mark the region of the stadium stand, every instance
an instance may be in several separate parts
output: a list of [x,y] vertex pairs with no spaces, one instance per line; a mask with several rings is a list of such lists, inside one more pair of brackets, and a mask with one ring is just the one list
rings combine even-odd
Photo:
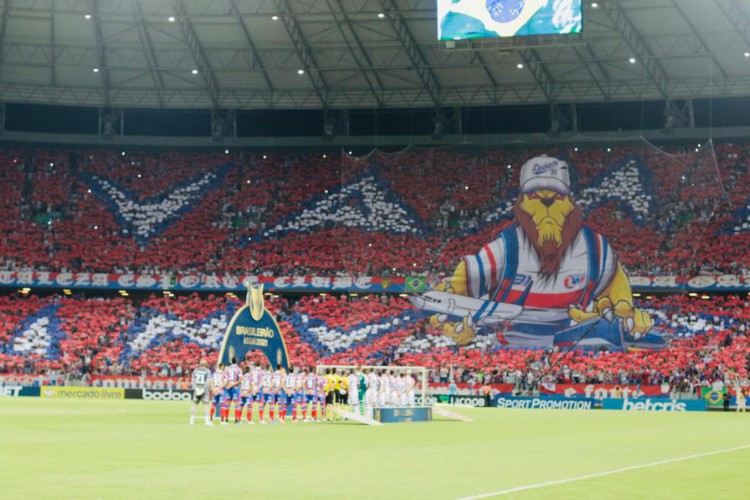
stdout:
[[[656,331],[670,339],[669,347],[659,350],[623,351],[559,351],[555,349],[505,349],[491,346],[490,339],[479,337],[470,345],[458,348],[450,339],[431,330],[424,318],[416,315],[405,298],[374,295],[354,297],[309,294],[294,301],[273,296],[266,303],[276,317],[285,335],[292,365],[305,366],[320,364],[384,364],[423,365],[431,368],[436,383],[440,367],[452,367],[458,381],[466,382],[480,372],[496,383],[517,382],[522,389],[542,379],[546,383],[588,382],[657,385],[664,381],[698,387],[723,378],[727,371],[746,377],[750,366],[750,336],[746,326],[750,315],[750,299],[736,296],[717,296],[706,299],[684,295],[671,295],[641,300],[639,305],[654,314]],[[233,297],[192,295],[173,298],[152,296],[142,301],[123,298],[46,297],[14,295],[0,297],[0,373],[102,375],[184,376],[202,356],[214,360],[224,331],[240,301]]]
[[[389,276],[406,276],[418,273],[437,275],[449,272],[459,257],[486,242],[509,217],[517,187],[517,168],[523,159],[543,151],[489,149],[478,152],[410,151],[393,154],[375,153],[362,159],[316,153],[250,154],[120,152],[108,150],[80,151],[9,149],[0,158],[0,175],[2,179],[0,268],[66,271],[167,273],[182,272],[287,275],[335,274]],[[608,237],[629,272],[639,274],[745,273],[750,208],[747,171],[750,146],[725,143],[716,146],[717,165],[693,171],[677,158],[645,145],[622,147],[608,153],[603,147],[544,151],[568,159],[574,170],[574,197],[588,215],[589,223]],[[675,188],[685,178],[691,184]]]
[[[509,220],[518,187],[517,167],[528,157],[545,152],[568,159],[574,171],[574,196],[593,227],[606,235],[630,274],[655,275],[718,273],[748,274],[747,248],[750,240],[749,144],[716,144],[716,163],[699,168],[649,146],[514,151],[493,148],[479,151],[411,150],[390,154],[375,152],[364,158],[316,153],[197,153],[96,150],[6,149],[0,156],[0,270],[124,273],[195,273],[280,275],[373,276],[446,275],[463,254],[481,246]],[[310,295],[293,299],[274,296],[266,302],[284,332],[293,365],[351,363],[425,365],[435,370],[451,365],[458,380],[466,383],[482,371],[493,382],[529,387],[539,382],[659,383],[665,379],[693,387],[712,381],[728,371],[747,376],[750,348],[746,325],[750,312],[748,298],[735,296],[691,297],[683,294],[640,299],[639,304],[653,314],[656,331],[670,341],[666,349],[631,352],[500,349],[493,335],[480,335],[464,348],[434,330],[401,296]],[[233,296],[153,296],[145,300],[32,295],[0,296],[0,373],[183,376],[201,356],[215,359],[222,334],[239,303]]]

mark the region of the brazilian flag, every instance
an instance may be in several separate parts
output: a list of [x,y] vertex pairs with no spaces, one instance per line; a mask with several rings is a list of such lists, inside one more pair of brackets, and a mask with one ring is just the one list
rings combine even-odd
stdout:
[[426,280],[424,276],[410,276],[406,278],[405,285],[405,290],[408,292],[424,292],[426,289]]
[[707,402],[708,407],[711,408],[723,407],[723,396],[727,391],[726,387],[719,390],[703,387],[705,388],[701,388],[701,395]]

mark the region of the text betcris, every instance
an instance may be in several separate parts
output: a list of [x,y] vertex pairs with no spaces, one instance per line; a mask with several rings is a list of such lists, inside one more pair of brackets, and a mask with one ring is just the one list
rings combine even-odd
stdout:
[[623,403],[623,410],[634,411],[652,411],[675,412],[683,412],[687,411],[687,407],[686,403],[675,400],[667,401],[653,401],[650,399],[635,401],[625,399]]

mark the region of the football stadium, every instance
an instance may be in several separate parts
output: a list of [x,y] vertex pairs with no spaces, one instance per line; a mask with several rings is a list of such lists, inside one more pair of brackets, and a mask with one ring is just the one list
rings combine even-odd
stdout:
[[3,0],[0,11],[0,498],[194,498],[235,495],[274,499],[690,498],[748,498],[750,376],[750,2],[738,0]]

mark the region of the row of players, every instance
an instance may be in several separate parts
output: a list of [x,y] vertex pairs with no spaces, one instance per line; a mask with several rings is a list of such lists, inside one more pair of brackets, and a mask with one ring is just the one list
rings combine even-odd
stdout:
[[392,371],[369,369],[337,373],[335,368],[327,369],[325,375],[318,375],[312,369],[294,370],[288,372],[279,366],[275,371],[270,365],[239,366],[236,358],[232,358],[230,366],[220,364],[212,374],[205,359],[192,373],[193,402],[190,423],[194,423],[198,403],[204,404],[205,423],[211,426],[213,417],[218,409],[222,425],[228,423],[232,404],[235,424],[242,422],[242,411],[246,408],[246,421],[254,425],[252,418],[254,405],[258,404],[258,421],[265,425],[264,414],[268,407],[270,422],[275,423],[275,411],[278,406],[279,423],[285,421],[287,412],[291,409],[293,422],[297,422],[299,414],[303,421],[321,421],[324,416],[332,420],[331,408],[348,407],[369,418],[373,417],[374,408],[390,406],[415,406],[415,381],[409,372],[397,375]]

